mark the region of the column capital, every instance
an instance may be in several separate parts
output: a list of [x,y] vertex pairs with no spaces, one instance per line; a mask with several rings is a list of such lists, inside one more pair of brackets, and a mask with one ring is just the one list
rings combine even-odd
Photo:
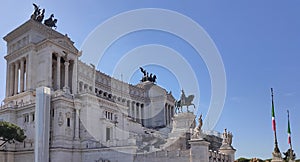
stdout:
[[20,62],[25,61],[26,60],[26,56],[20,58]]
[[63,57],[65,55],[63,54],[58,52],[54,52],[53,54],[58,57]]
[[69,66],[70,62],[69,64],[69,60],[65,61],[64,64],[65,66]]
[[75,107],[76,112],[78,112],[82,109],[80,107]]

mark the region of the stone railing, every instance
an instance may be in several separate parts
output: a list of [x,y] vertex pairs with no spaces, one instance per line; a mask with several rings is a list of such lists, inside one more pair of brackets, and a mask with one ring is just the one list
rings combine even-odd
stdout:
[[89,140],[82,143],[82,148],[93,149],[101,148],[114,147],[118,147],[131,146],[135,146],[136,144],[136,143],[135,139],[129,139],[127,140],[120,140],[104,141],[106,142],[102,141],[103,142],[93,141]]
[[210,149],[209,154],[209,162],[230,162],[230,160],[228,156],[224,154],[220,153],[216,151],[211,151]]
[[145,161],[154,162],[169,161],[176,162],[189,161],[190,155],[190,150],[176,150],[172,151],[160,150],[162,151],[158,151],[143,153],[139,153],[135,155],[134,162]]

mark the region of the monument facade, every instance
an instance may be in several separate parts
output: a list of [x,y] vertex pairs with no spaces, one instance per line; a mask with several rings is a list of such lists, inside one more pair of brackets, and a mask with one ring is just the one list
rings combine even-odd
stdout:
[[[58,162],[62,161],[83,162],[95,161],[100,162],[130,162],[147,161],[151,162],[164,161],[180,162],[185,161],[234,161],[234,148],[226,135],[226,143],[222,142],[222,137],[218,134],[207,133],[201,130],[202,122],[201,117],[201,126],[196,127],[194,114],[190,112],[175,113],[175,105],[176,101],[172,94],[156,84],[156,75],[147,76],[145,70],[141,68],[145,73],[140,83],[136,85],[132,85],[113,78],[97,70],[94,65],[88,65],[79,59],[84,52],[79,51],[69,37],[54,30],[56,19],[51,21],[52,25],[42,23],[45,11],[36,8],[30,19],[4,37],[7,44],[7,53],[5,57],[7,65],[6,74],[6,96],[0,110],[0,120],[6,121],[16,124],[24,129],[27,137],[23,143],[7,144],[0,152],[0,162],[20,162],[47,161]],[[49,19],[53,18],[52,14]]]

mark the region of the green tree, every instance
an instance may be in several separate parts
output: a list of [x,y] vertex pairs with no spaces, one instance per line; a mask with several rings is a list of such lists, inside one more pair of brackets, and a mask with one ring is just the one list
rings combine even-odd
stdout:
[[250,162],[250,159],[245,158],[241,157],[238,159],[237,158],[237,162]]
[[0,124],[0,141],[4,141],[3,142],[0,146],[1,148],[4,144],[9,143],[13,143],[16,141],[21,142],[23,142],[26,137],[24,134],[24,130],[19,127],[16,125],[5,121],[1,121]]

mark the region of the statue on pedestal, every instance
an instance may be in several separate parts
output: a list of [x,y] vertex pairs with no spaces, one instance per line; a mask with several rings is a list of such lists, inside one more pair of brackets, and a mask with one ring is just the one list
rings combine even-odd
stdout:
[[202,114],[201,114],[198,119],[198,125],[194,130],[192,137],[194,139],[198,139],[202,137],[202,124],[203,126]]
[[231,132],[227,132],[227,131],[226,127],[223,134],[223,138],[222,145],[226,145],[231,146],[232,144],[232,138],[233,136]]
[[283,152],[283,153],[285,157],[283,158],[285,162],[286,161],[295,161],[296,157],[296,154],[295,154],[293,149],[289,148],[286,152]]

